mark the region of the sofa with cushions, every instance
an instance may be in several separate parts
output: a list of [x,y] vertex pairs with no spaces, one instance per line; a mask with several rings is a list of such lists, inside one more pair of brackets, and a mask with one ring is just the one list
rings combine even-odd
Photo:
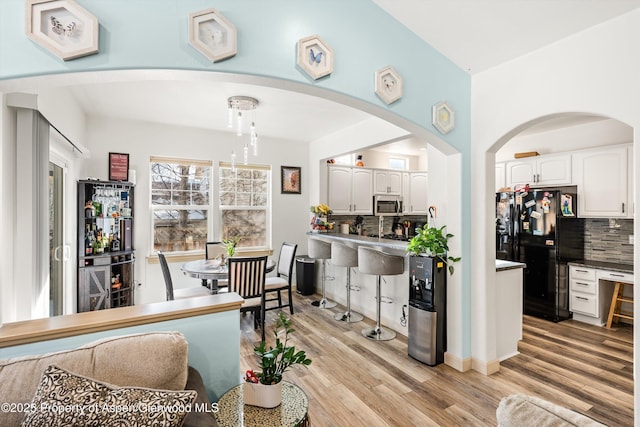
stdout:
[[181,332],[152,332],[106,338],[66,351],[0,360],[0,426],[21,426],[118,425],[118,417],[131,421],[135,419],[136,425],[191,426],[217,426],[214,415],[215,406],[210,404],[202,379],[197,370],[188,365],[188,344]]

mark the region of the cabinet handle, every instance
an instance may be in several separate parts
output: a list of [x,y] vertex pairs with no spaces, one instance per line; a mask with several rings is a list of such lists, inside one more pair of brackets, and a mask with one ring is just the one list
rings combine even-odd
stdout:
[[574,271],[584,273],[588,273],[588,272],[587,270],[583,270],[577,269]]
[[576,300],[577,299],[585,301],[588,301],[589,299],[584,297],[576,296]]
[[577,285],[588,286],[590,285],[588,283],[576,282],[575,282]]
[[625,204],[623,201],[622,206],[622,213],[625,213]]
[[611,276],[616,277],[626,277],[622,274],[620,274],[610,273]]

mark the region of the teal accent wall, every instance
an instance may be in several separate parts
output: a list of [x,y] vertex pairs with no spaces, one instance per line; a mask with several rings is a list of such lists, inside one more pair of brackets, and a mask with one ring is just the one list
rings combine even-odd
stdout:
[[[373,113],[387,111],[420,127],[443,140],[462,154],[462,189],[463,229],[460,234],[463,260],[467,263],[462,266],[464,307],[470,308],[470,119],[471,77],[369,0],[216,0],[75,0],[99,18],[100,28],[99,54],[64,62],[25,36],[25,0],[2,0],[0,7],[0,80],[31,76],[89,71],[137,69],[174,69],[207,71],[229,75],[256,76],[321,88],[326,94],[337,93],[349,96],[370,105]],[[188,14],[212,7],[216,9],[235,25],[238,31],[238,52],[236,56],[214,64],[188,44]],[[296,44],[299,39],[317,34],[334,50],[334,73],[318,80],[313,80],[296,67]],[[392,65],[403,78],[404,95],[400,100],[388,106],[374,94],[374,71]],[[447,100],[456,113],[456,128],[446,135],[440,135],[431,124],[431,108],[435,103]],[[462,357],[470,356],[470,316],[466,310],[463,331],[464,347]]]
[[[194,367],[200,372],[211,401],[215,401],[230,388],[240,383],[241,372],[240,367],[240,331],[239,326],[240,320],[239,311],[236,310],[137,326],[117,329],[107,331],[51,340],[5,348],[0,348],[0,359],[5,359],[28,355],[36,355],[73,349],[97,340],[114,336],[161,331],[179,331],[184,335],[188,343],[188,353],[189,365]],[[139,359],[140,364],[145,364],[145,354],[140,354]]]

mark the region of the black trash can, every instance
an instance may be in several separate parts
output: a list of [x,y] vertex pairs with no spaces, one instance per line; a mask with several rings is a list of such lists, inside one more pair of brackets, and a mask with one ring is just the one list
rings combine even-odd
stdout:
[[304,295],[311,295],[315,293],[315,260],[304,255],[296,256],[296,283],[297,293]]

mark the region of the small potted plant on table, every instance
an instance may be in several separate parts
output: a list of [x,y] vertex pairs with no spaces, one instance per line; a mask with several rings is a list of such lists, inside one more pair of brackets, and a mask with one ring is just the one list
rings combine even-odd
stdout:
[[[283,373],[291,366],[297,364],[308,366],[312,361],[306,355],[305,351],[296,351],[296,347],[288,345],[289,335],[295,331],[292,326],[292,322],[283,312],[279,312],[276,320],[274,332],[275,338],[275,347],[268,346],[264,340],[254,348],[254,353],[258,358],[261,372],[247,371],[245,375],[245,382],[243,387],[244,403],[265,408],[272,408],[278,406],[281,402]],[[283,341],[279,338],[284,333]]]

